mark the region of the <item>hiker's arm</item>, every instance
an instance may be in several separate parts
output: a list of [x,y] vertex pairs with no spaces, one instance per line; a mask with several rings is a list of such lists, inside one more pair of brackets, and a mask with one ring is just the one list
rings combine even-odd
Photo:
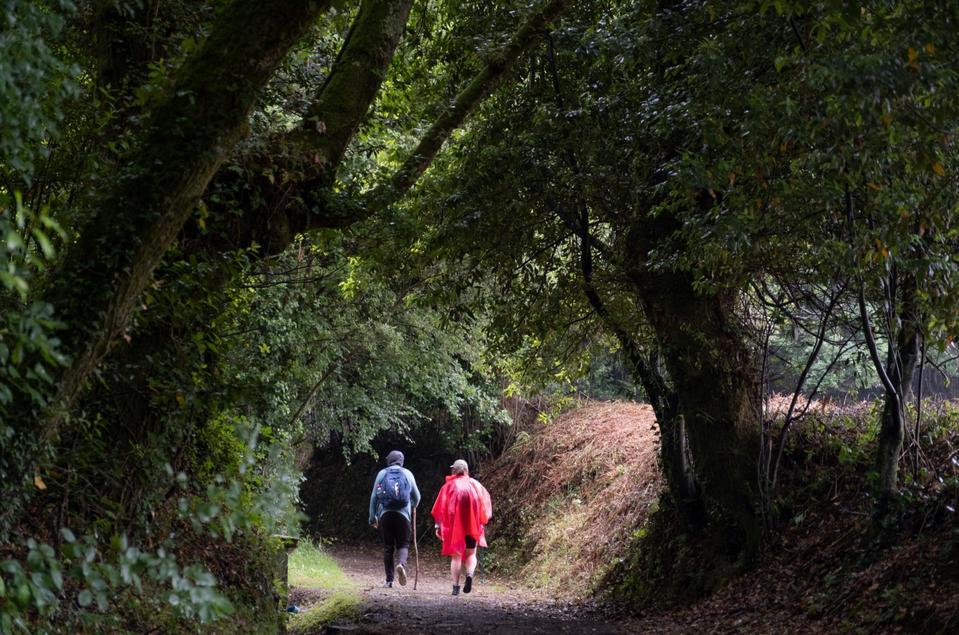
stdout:
[[440,490],[434,503],[431,513],[434,520],[434,527],[436,536],[442,541],[441,530],[441,521],[442,511],[445,499],[446,488],[445,484]]
[[368,516],[368,523],[375,528],[377,526],[376,509],[376,494],[377,486],[383,474],[381,470],[374,482],[370,497]]
[[421,495],[414,477],[410,471],[409,475],[411,486],[411,499],[412,507],[417,507],[421,499]]

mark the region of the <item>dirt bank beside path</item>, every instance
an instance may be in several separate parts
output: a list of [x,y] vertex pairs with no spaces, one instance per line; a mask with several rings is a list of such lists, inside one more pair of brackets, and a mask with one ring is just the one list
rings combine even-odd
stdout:
[[[430,634],[502,633],[507,634],[534,633],[634,633],[638,631],[624,623],[605,620],[601,616],[586,613],[565,602],[552,600],[534,592],[511,585],[508,581],[479,574],[471,594],[452,597],[448,574],[448,560],[440,560],[436,554],[420,553],[420,572],[417,590],[413,591],[413,567],[411,553],[410,579],[406,587],[382,588],[384,573],[379,549],[372,545],[360,547],[337,546],[329,549],[339,565],[356,586],[361,599],[358,619],[348,622],[336,621],[325,632],[385,634],[405,633]],[[291,592],[291,599],[305,609],[320,601],[328,592],[295,587]]]

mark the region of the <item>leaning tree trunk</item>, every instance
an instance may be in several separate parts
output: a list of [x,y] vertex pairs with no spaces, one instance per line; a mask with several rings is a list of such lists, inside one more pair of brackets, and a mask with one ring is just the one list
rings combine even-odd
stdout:
[[98,206],[94,220],[82,229],[81,239],[67,252],[45,297],[53,303],[58,317],[70,327],[64,336],[64,347],[73,360],[59,379],[59,391],[53,414],[44,422],[43,437],[55,438],[68,408],[116,339],[127,328],[139,296],[148,283],[156,266],[193,210],[210,179],[238,141],[246,134],[248,117],[258,95],[295,42],[300,39],[329,3],[312,0],[234,0],[218,18],[209,37],[193,58],[186,62],[165,100],[150,116],[146,135]]
[[[134,301],[147,282],[167,245],[189,215],[213,172],[245,130],[245,121],[254,97],[280,59],[280,48],[296,40],[295,27],[306,28],[310,23],[292,9],[283,11],[267,3],[260,16],[257,4],[239,0],[233,4],[233,16],[218,23],[205,48],[184,68],[170,101],[155,113],[152,131],[132,159],[128,177],[109,194],[101,215],[89,226],[62,269],[70,275],[58,277],[49,294],[62,309],[65,321],[78,325],[67,346],[77,352],[62,381],[58,406],[43,434],[49,439],[57,435],[67,408],[76,401],[83,384],[120,334],[129,329]],[[412,0],[364,0],[341,52],[302,127],[282,140],[283,149],[314,165],[295,186],[312,193],[329,189],[345,151],[378,91],[406,23]],[[504,78],[515,61],[562,10],[567,0],[547,0],[524,21],[511,39],[491,57],[483,69],[443,113],[395,177],[370,198],[371,205],[348,209],[345,216],[320,207],[291,205],[265,220],[283,221],[261,232],[251,231],[243,236],[251,240],[267,238],[267,251],[280,251],[298,230],[349,225],[409,189],[434,158],[445,140]],[[229,90],[217,91],[198,84],[205,77],[212,82],[228,81]],[[249,205],[242,210],[261,216],[264,209]],[[111,247],[105,254],[90,251],[94,244]],[[231,67],[223,55],[237,55],[240,59]],[[106,222],[110,211],[119,223],[115,227]],[[85,262],[83,256],[92,252],[101,257]],[[166,344],[160,339],[151,344],[162,350]]]
[[[323,157],[322,166],[310,172],[307,178],[312,182],[334,172],[359,124],[365,117],[385,77],[407,21],[412,0],[364,0],[328,78],[308,114],[312,134],[304,127],[290,134],[301,156]],[[132,448],[156,442],[152,434],[159,431],[149,428],[164,421],[164,413],[156,412],[152,402],[157,396],[147,385],[158,378],[150,370],[150,360],[166,359],[180,346],[174,337],[148,332],[133,332],[130,343],[120,342],[100,366],[106,370],[122,367],[130,371],[117,374],[114,380],[125,388],[100,394],[93,390],[85,396],[107,401],[116,409],[138,412],[139,425],[131,427],[121,416],[107,422],[118,449],[117,456],[133,456]],[[210,294],[222,293],[235,279],[223,265],[218,248],[229,249],[217,239],[201,245],[203,256],[208,256],[215,274],[205,277],[202,292]],[[202,303],[196,315],[171,316],[182,332],[207,331],[213,317]],[[276,241],[265,245],[266,251],[274,251],[286,246],[293,238],[273,227],[272,233],[259,234]],[[141,475],[117,484],[124,492],[139,483],[149,482],[150,475]],[[124,495],[124,513],[130,513],[142,502],[152,502]],[[209,413],[201,408],[182,427],[202,424]],[[207,350],[205,364],[210,367],[216,366],[218,355]],[[251,202],[244,212],[265,212]],[[323,122],[324,135],[315,135],[317,122]],[[158,282],[162,287],[169,283],[160,270]],[[222,169],[213,183],[221,179]],[[170,448],[157,448],[164,453]]]
[[[103,174],[104,189],[85,206],[91,219],[77,228],[81,236],[68,248],[41,297],[53,305],[57,319],[67,326],[61,333],[62,349],[70,362],[56,378],[57,392],[48,410],[38,413],[28,395],[15,395],[17,440],[30,446],[24,454],[34,454],[57,437],[71,407],[110,348],[129,327],[139,296],[151,280],[153,271],[195,207],[211,177],[246,131],[248,118],[259,94],[295,42],[301,38],[330,3],[323,0],[234,0],[223,7],[202,47],[179,69],[170,90],[145,121],[145,131],[117,174]],[[0,491],[22,480],[23,474],[5,468],[0,477]],[[30,462],[35,466],[43,460],[35,455]],[[3,512],[13,514],[12,505]]]

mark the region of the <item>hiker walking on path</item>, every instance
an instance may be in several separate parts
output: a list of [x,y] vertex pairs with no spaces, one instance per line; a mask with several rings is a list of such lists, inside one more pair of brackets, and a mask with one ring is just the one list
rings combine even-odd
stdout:
[[442,542],[442,555],[451,556],[452,595],[458,595],[460,591],[459,583],[464,561],[466,569],[463,593],[471,593],[472,582],[477,562],[476,551],[477,546],[487,547],[484,527],[492,515],[491,499],[487,490],[476,480],[470,477],[467,462],[459,458],[450,467],[451,471],[439,493],[432,509],[436,535]]
[[[403,466],[405,457],[401,451],[395,450],[389,453],[386,460],[387,466],[378,473],[373,485],[369,506],[369,524],[375,528],[380,527],[384,545],[384,565],[386,576],[385,587],[392,587],[395,578],[401,585],[405,585],[407,580],[406,567],[412,532],[411,510],[417,507],[421,497],[413,474]],[[396,558],[394,568],[394,549]]]

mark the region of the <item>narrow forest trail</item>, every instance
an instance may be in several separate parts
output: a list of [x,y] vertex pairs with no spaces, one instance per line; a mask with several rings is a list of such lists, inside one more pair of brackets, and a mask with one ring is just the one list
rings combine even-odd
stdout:
[[[553,599],[516,583],[479,572],[472,594],[453,597],[448,577],[448,559],[440,559],[436,552],[420,553],[420,576],[417,590],[413,591],[413,556],[411,552],[410,580],[405,587],[383,588],[381,553],[375,544],[359,546],[337,546],[327,549],[354,586],[353,590],[359,597],[357,617],[351,620],[339,619],[320,631],[306,631],[310,635],[319,633],[412,634],[550,634],[565,633],[604,634],[622,633],[654,635],[696,633],[723,634],[743,633],[758,634],[772,633],[811,634],[849,631],[851,625],[838,621],[814,622],[783,600],[777,601],[761,589],[775,586],[769,574],[750,581],[741,580],[713,596],[688,606],[630,618],[613,618],[599,611]],[[289,598],[305,611],[330,596],[330,590],[294,587]],[[904,632],[897,628],[868,630],[875,633]]]
[[[341,632],[378,634],[395,633],[506,633],[632,633],[636,630],[625,622],[608,621],[601,616],[578,611],[566,602],[552,600],[534,591],[513,585],[509,581],[491,577],[479,571],[471,594],[452,597],[448,568],[448,559],[440,559],[436,553],[420,553],[420,571],[417,590],[413,591],[414,557],[410,554],[410,578],[406,586],[382,587],[384,576],[381,553],[375,545],[363,546],[339,546],[329,549],[339,565],[354,584],[361,599],[357,620],[348,622],[338,621],[322,632]],[[322,600],[330,591],[293,587],[290,599],[305,609]]]

